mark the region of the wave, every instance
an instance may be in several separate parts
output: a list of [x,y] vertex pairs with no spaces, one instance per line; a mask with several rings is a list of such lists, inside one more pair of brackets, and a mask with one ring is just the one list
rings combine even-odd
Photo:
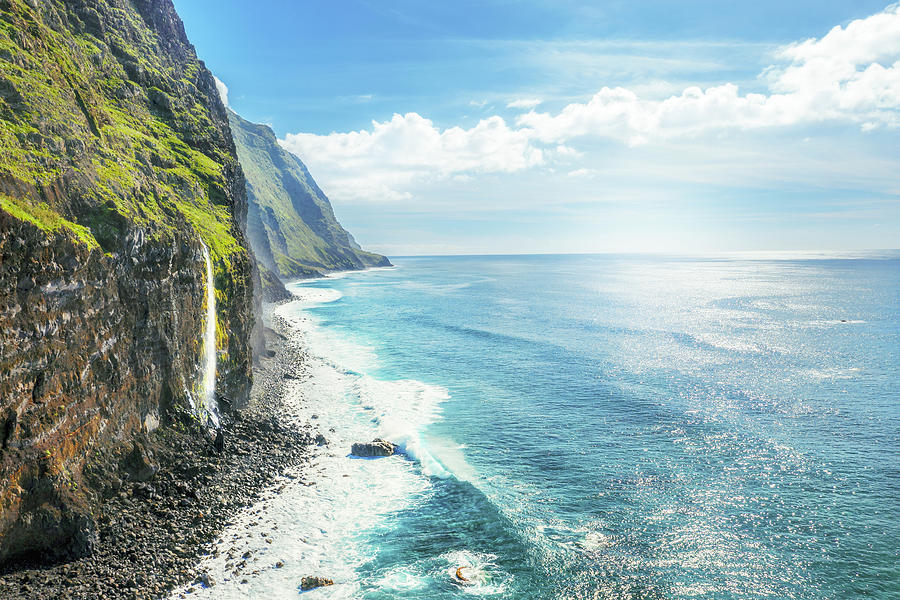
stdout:
[[[278,484],[262,500],[239,516],[217,541],[215,551],[200,565],[218,581],[213,589],[195,589],[192,597],[225,599],[250,597],[291,598],[297,595],[300,578],[315,572],[335,579],[335,586],[328,589],[331,598],[358,598],[362,591],[358,570],[372,555],[362,533],[381,527],[392,514],[411,505],[431,487],[432,478],[452,477],[451,472],[430,450],[422,434],[427,426],[441,417],[441,404],[450,397],[445,388],[411,379],[387,380],[368,375],[376,370],[379,362],[371,348],[321,325],[305,311],[309,307],[341,297],[335,289],[304,287],[298,300],[275,308],[273,314],[286,320],[288,338],[304,347],[308,356],[299,379],[286,380],[283,398],[285,419],[299,427],[316,429],[327,441],[327,445],[312,448],[313,459]],[[397,444],[405,459],[359,460],[348,455],[353,442],[372,440],[378,436]],[[234,567],[248,551],[252,555],[243,571]],[[284,562],[281,568],[273,567],[278,560]]]
[[368,413],[379,437],[397,445],[400,453],[418,462],[426,475],[444,478],[450,477],[451,473],[428,449],[422,438],[425,428],[440,418],[440,404],[449,398],[449,394],[445,388],[413,380],[382,380],[363,374],[355,382],[354,391],[361,408]]

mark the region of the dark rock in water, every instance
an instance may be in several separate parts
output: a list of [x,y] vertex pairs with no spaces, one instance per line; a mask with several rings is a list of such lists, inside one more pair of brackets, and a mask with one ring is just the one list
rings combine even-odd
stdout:
[[306,576],[301,579],[301,590],[305,591],[321,587],[334,585],[334,581],[328,578],[317,576]]
[[356,456],[364,457],[387,456],[393,455],[396,451],[397,446],[388,441],[378,438],[370,442],[358,443],[354,443],[351,449],[351,453]]

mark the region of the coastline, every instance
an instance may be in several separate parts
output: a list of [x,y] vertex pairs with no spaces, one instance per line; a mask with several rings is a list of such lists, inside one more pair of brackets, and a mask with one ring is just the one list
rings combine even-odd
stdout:
[[162,598],[193,581],[212,583],[196,567],[210,553],[211,545],[239,512],[250,506],[283,477],[286,470],[303,465],[308,460],[311,437],[307,430],[285,425],[281,418],[281,394],[285,379],[306,360],[305,353],[272,327],[271,310],[266,310],[264,320],[267,351],[254,368],[254,381],[249,404],[235,421],[224,426],[224,445],[220,453],[212,440],[201,434],[179,432],[169,426],[155,430],[144,441],[146,464],[159,470],[146,482],[120,480],[123,452],[101,456],[93,467],[110,480],[100,510],[97,546],[93,556],[53,565],[21,563],[7,566],[0,573],[0,597],[9,600],[40,598],[87,599],[101,597],[108,599]]

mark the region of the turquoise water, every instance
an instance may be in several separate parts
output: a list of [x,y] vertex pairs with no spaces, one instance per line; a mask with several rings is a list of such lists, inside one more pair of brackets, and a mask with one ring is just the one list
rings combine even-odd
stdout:
[[[459,598],[470,594],[507,598],[899,598],[900,589],[900,254],[854,259],[706,259],[586,256],[396,258],[397,267],[305,283],[298,290],[327,288],[333,300],[304,307],[318,329],[367,353],[365,365],[344,370],[374,382],[417,382],[447,392],[422,410],[435,413],[396,436],[406,456],[372,461],[403,461],[423,482],[374,523],[352,534],[363,558],[353,565],[353,598]],[[346,402],[368,403],[358,385]],[[472,582],[460,585],[452,576],[459,566]]]

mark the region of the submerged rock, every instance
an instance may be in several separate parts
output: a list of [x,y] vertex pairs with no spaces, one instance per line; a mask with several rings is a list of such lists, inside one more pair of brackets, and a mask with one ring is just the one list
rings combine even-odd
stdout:
[[364,457],[385,456],[393,455],[396,451],[397,446],[392,443],[382,439],[377,438],[371,442],[354,443],[351,449],[351,453],[356,456]]
[[304,576],[301,581],[301,590],[305,591],[321,587],[334,585],[334,581],[328,578],[317,576]]

